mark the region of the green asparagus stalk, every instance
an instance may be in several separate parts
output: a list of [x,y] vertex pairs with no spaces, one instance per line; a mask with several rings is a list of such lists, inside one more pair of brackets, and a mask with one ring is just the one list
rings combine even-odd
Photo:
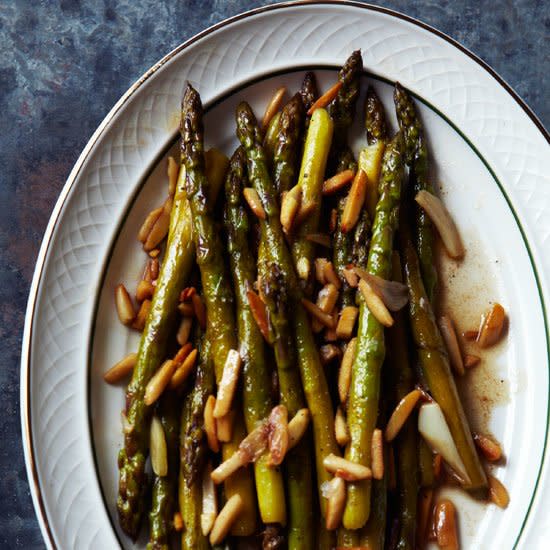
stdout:
[[[399,124],[404,136],[406,156],[406,161],[411,169],[411,181],[414,194],[422,189],[434,194],[434,190],[428,174],[429,162],[427,144],[421,121],[411,96],[400,84],[396,83],[394,93],[394,100]],[[437,282],[437,273],[434,258],[434,231],[432,222],[425,212],[415,202],[414,207],[415,213],[415,243],[421,267],[422,276],[429,301],[434,301]]]
[[450,369],[448,355],[423,283],[419,259],[413,244],[410,227],[406,216],[403,216],[404,226],[400,233],[400,241],[405,281],[409,289],[409,318],[423,376],[434,399],[440,406],[445,417],[469,479],[469,483],[463,483],[466,488],[474,490],[487,488],[487,479],[474,445],[469,425],[458,393],[453,375]]
[[322,483],[330,478],[323,465],[323,459],[328,453],[340,454],[334,433],[334,415],[326,378],[318,353],[307,314],[302,305],[301,300],[303,295],[293,266],[292,257],[286,244],[280,220],[280,212],[273,183],[268,172],[265,154],[261,144],[261,135],[254,115],[248,104],[242,102],[237,109],[237,135],[247,154],[249,180],[258,193],[267,218],[260,220],[262,239],[266,252],[272,261],[279,265],[283,274],[294,316],[294,327],[298,360],[303,389],[313,422],[313,428],[319,492]]
[[192,223],[190,209],[184,192],[179,184],[174,199],[167,247],[154,294],[151,307],[139,345],[136,365],[126,393],[126,418],[129,429],[125,430],[124,445],[118,456],[119,478],[119,491],[117,501],[119,520],[122,530],[132,538],[137,539],[144,511],[147,485],[145,466],[148,453],[151,408],[145,405],[144,399],[145,387],[165,357],[168,341],[176,319],[179,294],[190,274],[194,261],[195,251],[192,235]]
[[[193,232],[196,248],[196,255],[201,274],[201,278],[207,313],[207,333],[212,345],[212,354],[217,384],[220,382],[228,352],[232,349],[237,349],[237,341],[232,289],[223,254],[223,245],[213,217],[212,205],[208,198],[209,185],[204,173],[204,159],[202,106],[199,94],[188,83],[182,103],[182,156],[186,169],[186,190],[193,219]],[[239,535],[248,535],[254,531],[256,523],[253,484],[248,470],[242,469],[225,482],[226,497],[230,498],[234,494],[239,493],[246,505],[239,523]],[[242,434],[238,428],[243,423],[241,411],[237,411],[234,432],[232,441],[224,445],[223,452],[224,458],[228,458],[229,451],[236,452]]]
[[280,121],[274,147],[273,162],[273,178],[275,186],[279,194],[289,190],[294,185],[296,178],[298,155],[300,149],[299,142],[305,117],[305,112],[301,96],[298,92],[285,106],[281,112]]
[[299,93],[300,93],[304,107],[306,112],[310,109],[318,97],[318,90],[316,81],[315,76],[313,72],[307,72],[304,77],[301,88]]
[[150,538],[147,550],[168,550],[170,546],[170,537],[172,530],[175,509],[179,467],[178,461],[179,439],[179,413],[178,408],[179,400],[175,393],[167,392],[160,400],[157,413],[164,431],[168,457],[168,472],[166,476],[154,476],[152,495],[152,506],[149,514],[150,528]]
[[[362,296],[359,294],[360,307],[356,357],[353,365],[348,407],[348,423],[350,431],[350,442],[346,450],[346,459],[366,465],[371,465],[371,439],[377,421],[379,401],[381,369],[385,356],[384,328],[370,312]],[[380,197],[376,209],[367,266],[368,272],[388,280],[391,275],[391,260],[393,244],[393,237],[398,221],[398,212],[403,174],[403,165],[401,151],[401,137],[399,133],[387,146],[384,155],[380,185]],[[369,479],[357,482],[349,483],[347,501],[343,519],[344,528],[357,529],[364,526],[370,515],[371,485]]]
[[270,165],[272,164],[275,152],[277,142],[277,138],[279,131],[279,125],[281,117],[281,112],[277,112],[272,118],[269,123],[264,139],[264,146],[269,164]]
[[[243,203],[242,193],[246,167],[246,156],[243,149],[239,148],[232,157],[225,183],[226,204],[224,217],[231,268],[236,297],[239,343],[240,352],[243,362],[243,406],[246,426],[249,433],[254,430],[259,423],[269,416],[272,406],[269,388],[270,378],[266,361],[263,337],[255,321],[248,303],[247,292],[256,277],[256,266],[248,243],[249,229],[248,215]],[[267,466],[268,458],[265,454],[254,465],[257,495],[261,518],[265,524],[275,523],[284,525],[286,520],[285,499],[282,475],[279,469]]]
[[385,471],[384,477],[380,480],[374,480],[372,483],[372,495],[371,512],[368,520],[364,527],[360,530],[359,544],[357,546],[371,550],[384,550],[385,546],[386,523],[388,511],[387,508],[387,475]]

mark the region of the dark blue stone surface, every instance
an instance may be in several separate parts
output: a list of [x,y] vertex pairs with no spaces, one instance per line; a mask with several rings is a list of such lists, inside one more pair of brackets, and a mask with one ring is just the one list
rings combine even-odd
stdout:
[[[55,201],[70,170],[91,134],[115,102],[137,78],[168,51],[202,29],[227,17],[266,2],[238,0],[0,0],[0,336],[2,355],[0,386],[2,401],[0,420],[0,548],[33,548],[44,546],[32,506],[24,468],[19,415],[19,363],[22,332],[27,295],[41,238]],[[527,102],[546,126],[550,126],[550,105],[548,95],[550,11],[545,0],[415,0],[389,0],[383,4],[422,20],[449,34],[490,64]]]

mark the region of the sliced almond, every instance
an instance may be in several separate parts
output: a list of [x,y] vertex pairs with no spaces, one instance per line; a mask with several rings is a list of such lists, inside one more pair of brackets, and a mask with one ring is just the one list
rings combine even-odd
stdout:
[[341,353],[340,348],[333,344],[326,344],[320,347],[319,353],[321,361],[323,365],[327,365],[333,360],[340,357]]
[[153,295],[155,287],[150,281],[141,280],[138,284],[136,291],[136,299],[139,303],[146,299],[151,299]]
[[336,287],[336,289],[340,289],[342,285],[341,281],[336,271],[332,262],[328,261],[324,266],[324,273],[325,279]]
[[211,462],[209,461],[204,469],[202,477],[202,504],[200,520],[201,526],[201,530],[204,536],[208,536],[214,525],[217,516],[218,510],[217,498],[215,486],[211,478],[212,468]]
[[211,475],[213,482],[217,485],[223,482],[239,469],[247,464],[246,456],[238,450],[236,452],[214,469]]
[[495,477],[491,475],[488,475],[489,491],[489,496],[491,501],[499,507],[503,509],[507,508],[509,503],[510,499],[508,492],[505,486]]
[[462,376],[465,371],[462,356],[453,321],[449,316],[445,315],[439,319],[439,327],[448,352],[451,365],[458,374]]
[[456,513],[454,505],[449,499],[443,499],[438,502],[435,511],[435,524],[437,540],[437,544],[441,550],[459,550],[458,535],[456,520]]
[[386,441],[391,442],[397,435],[413,411],[421,396],[420,390],[414,389],[401,399],[392,414],[386,426],[385,435]]
[[224,540],[241,513],[244,507],[244,502],[240,494],[236,493],[230,497],[216,518],[211,531],[209,540],[211,545],[218,545]]
[[182,346],[188,342],[192,327],[193,319],[190,317],[183,317],[181,321],[176,335],[176,339],[179,345]]
[[381,324],[386,327],[391,327],[394,322],[393,318],[382,300],[365,279],[360,279],[358,285],[360,291],[365,300],[368,309]]
[[277,89],[270,100],[267,106],[263,117],[262,122],[261,128],[265,130],[268,126],[270,122],[273,117],[280,109],[285,95],[288,90],[284,86]]
[[145,299],[141,304],[136,317],[134,321],[131,326],[134,329],[141,332],[144,329],[146,322],[152,303],[150,299]]
[[302,298],[301,302],[304,307],[313,317],[317,319],[325,326],[329,328],[335,328],[336,324],[334,318],[329,314],[320,309],[317,305],[310,301],[304,298]]
[[464,358],[464,366],[466,369],[470,369],[476,366],[480,363],[481,359],[480,357],[475,355],[469,354],[467,354]]
[[153,404],[161,395],[169,383],[177,366],[176,362],[168,358],[161,366],[153,376],[148,383],[145,390],[144,399],[145,404],[149,406]]
[[330,178],[324,181],[323,185],[322,190],[323,195],[329,195],[337,192],[351,182],[355,175],[355,171],[348,169],[338,173]]
[[287,452],[295,446],[297,445],[307,430],[310,420],[310,414],[308,409],[304,408],[299,410],[289,422],[288,425],[288,433],[289,439]]
[[457,228],[450,214],[443,203],[439,198],[425,190],[421,190],[416,195],[415,200],[427,214],[437,229],[446,250],[450,257],[457,259],[464,257],[464,248]]
[[358,286],[359,278],[352,267],[346,267],[342,272],[345,279],[348,284],[351,288],[355,288]]
[[138,240],[143,243],[145,243],[149,234],[151,231],[155,223],[161,214],[164,206],[160,206],[149,213],[143,223],[138,233]]
[[499,443],[493,439],[483,434],[475,433],[473,436],[474,441],[482,453],[485,459],[491,462],[496,462],[502,458],[502,449]]
[[202,299],[199,295],[195,293],[191,296],[191,300],[194,308],[195,315],[202,330],[206,330],[206,319],[207,315],[206,312],[206,308]]
[[190,300],[191,300],[192,296],[196,294],[196,288],[193,286],[189,287],[187,287],[182,290],[179,297],[180,302],[184,302]]
[[180,168],[179,165],[173,157],[169,155],[168,159],[167,168],[168,183],[169,191],[169,196],[173,197],[175,194],[179,173]]
[[183,361],[177,368],[172,377],[170,383],[170,388],[175,389],[180,388],[184,383],[192,372],[194,368],[197,359],[198,353],[198,349],[193,349],[186,357]]
[[232,438],[234,424],[235,412],[236,411],[232,410],[224,416],[216,419],[216,423],[217,429],[218,440],[222,442],[230,442]]
[[182,302],[178,304],[178,309],[184,318],[185,317],[193,318],[195,314],[194,309],[194,308],[191,302]]
[[472,342],[477,340],[479,335],[479,331],[477,330],[467,330],[462,333],[463,338],[467,341],[468,341]]
[[347,479],[351,480],[372,479],[372,470],[366,466],[359,464],[333,454],[330,454],[324,458],[323,463],[324,466],[327,471],[334,473],[340,470],[349,476]]
[[[149,270],[151,281],[156,281],[158,278],[160,270],[160,263],[158,259],[158,258],[153,257],[151,261],[149,263]],[[150,255],[152,251],[151,250]],[[154,249],[157,250],[159,249]]]
[[350,440],[350,436],[349,431],[345,417],[341,407],[339,405],[336,410],[335,419],[335,434],[336,440],[339,446],[343,447],[347,445]]
[[204,416],[204,428],[207,438],[208,445],[211,451],[215,453],[219,452],[219,442],[217,434],[217,425],[213,413],[216,402],[216,398],[211,394],[206,401],[203,414]]
[[391,311],[399,311],[407,304],[409,297],[408,287],[401,282],[398,281],[386,280],[370,273],[366,270],[359,267],[354,267],[354,271],[360,278],[365,279],[372,289],[381,299],[386,307]]
[[315,278],[321,285],[325,285],[327,282],[325,275],[325,266],[329,261],[325,258],[320,257],[315,259]]
[[371,462],[372,475],[373,479],[380,480],[384,477],[384,460],[383,437],[381,429],[375,429],[372,436],[371,445],[371,456],[372,464]]
[[269,324],[266,306],[262,299],[252,289],[248,289],[247,292],[248,303],[253,317],[265,340],[270,341],[270,335]]
[[257,191],[253,188],[248,187],[243,189],[243,194],[246,201],[250,208],[257,218],[264,220],[266,219],[266,213],[264,209]]
[[103,376],[105,381],[110,384],[115,384],[121,381],[127,377],[132,372],[135,365],[137,361],[137,353],[130,353],[125,357],[121,360],[116,363],[112,368],[105,372]]
[[300,209],[302,193],[300,187],[296,186],[288,192],[282,197],[280,219],[283,229],[286,234],[290,233],[294,224],[297,215]]
[[335,328],[326,328],[324,334],[324,340],[327,342],[333,342],[337,341],[337,337]]
[[502,335],[506,317],[505,309],[498,303],[495,303],[487,314],[483,317],[477,341],[482,349],[496,344],[500,339]]
[[288,421],[288,413],[285,405],[278,405],[272,409],[268,420],[269,426],[268,445],[270,454],[269,465],[274,466],[280,465],[284,459],[289,446]]
[[173,522],[174,526],[174,530],[177,532],[181,532],[183,529],[184,525],[183,518],[180,512],[179,511],[174,514]]
[[357,339],[353,337],[348,343],[346,347],[340,367],[338,379],[338,390],[340,401],[342,404],[346,402],[348,395],[351,381],[352,367],[355,359]]
[[148,235],[143,245],[144,250],[147,252],[157,247],[166,237],[168,233],[170,221],[170,213],[172,205],[172,199],[168,198],[163,206],[160,216],[157,218]]
[[158,261],[158,256],[159,256],[161,252],[160,248],[154,248],[154,249],[149,251],[148,254],[151,259],[157,259]]
[[343,210],[341,222],[341,228],[342,232],[347,233],[353,229],[359,218],[366,196],[368,181],[366,173],[360,169],[356,174],[352,184]]
[[123,284],[119,284],[115,289],[115,302],[117,310],[118,317],[122,324],[126,325],[130,325],[133,321],[135,317],[135,311],[130,296],[128,292]]
[[335,230],[337,226],[338,213],[336,208],[332,208],[330,213],[329,224],[329,232],[332,234]]
[[338,300],[339,295],[336,286],[331,283],[328,283],[319,291],[317,299],[316,304],[320,309],[326,313],[330,313],[334,308]]
[[344,511],[346,499],[346,486],[344,480],[339,477],[334,477],[330,483],[331,485],[329,497],[327,501],[325,522],[326,520],[326,530],[332,530],[337,529],[340,525]]
[[226,415],[230,411],[236,389],[242,361],[240,354],[237,350],[229,350],[224,366],[221,380],[219,384],[214,413],[214,418],[220,418]]
[[164,429],[161,422],[155,414],[152,418],[150,430],[150,453],[152,470],[157,476],[162,477],[166,476],[168,473],[168,463],[166,439]]
[[338,338],[345,340],[349,340],[352,335],[354,330],[355,324],[359,311],[357,307],[353,306],[347,306],[342,309],[336,328],[336,334]]
[[186,342],[185,344],[181,346],[181,347],[175,355],[173,359],[174,361],[180,365],[182,364],[193,349],[192,345],[190,342]]
[[316,109],[326,107],[330,102],[334,100],[343,84],[341,81],[338,81],[322,95],[316,100],[307,112],[307,116],[311,116]]

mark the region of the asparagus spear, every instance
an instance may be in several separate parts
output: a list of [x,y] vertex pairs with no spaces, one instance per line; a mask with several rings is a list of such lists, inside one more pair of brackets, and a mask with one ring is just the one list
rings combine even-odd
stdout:
[[409,289],[409,315],[413,337],[417,350],[423,376],[433,397],[442,409],[470,481],[463,486],[470,489],[487,489],[487,479],[474,445],[467,419],[458,394],[454,378],[451,372],[447,352],[422,280],[419,258],[413,245],[410,227],[407,217],[403,216],[404,226],[400,233],[400,241],[405,281]]
[[254,115],[248,104],[244,102],[237,107],[237,135],[247,154],[249,180],[258,193],[267,218],[260,220],[262,239],[266,252],[272,261],[280,266],[290,298],[290,302],[294,313],[294,327],[298,360],[303,389],[313,422],[314,440],[319,491],[322,483],[330,478],[323,465],[323,459],[328,453],[340,454],[334,433],[334,415],[327,383],[315,343],[308,317],[301,303],[303,294],[294,271],[291,254],[287,247],[279,218],[280,214],[275,190],[267,168],[265,155],[261,143],[261,135]]
[[[248,244],[249,223],[247,213],[242,200],[242,193],[246,167],[246,156],[242,148],[238,148],[232,158],[225,183],[226,203],[224,217],[233,282],[236,294],[239,344],[240,353],[243,361],[243,403],[246,427],[248,432],[253,431],[257,424],[269,416],[272,406],[269,388],[270,378],[266,362],[263,337],[254,319],[248,303],[247,291],[256,278],[255,262]],[[268,458],[265,454],[255,463],[254,468],[258,501],[261,516],[264,523],[273,523],[284,524],[286,519],[283,479],[279,469],[268,467]]]
[[364,527],[360,530],[359,544],[357,546],[371,550],[384,550],[385,546],[385,541],[387,513],[387,474],[380,480],[374,480],[372,483],[372,495],[371,512],[368,520]]
[[299,93],[300,93],[304,107],[306,112],[310,109],[318,97],[318,91],[315,76],[313,72],[307,72],[304,77],[301,88]]
[[148,453],[150,408],[145,405],[144,399],[145,387],[165,356],[168,340],[175,322],[180,291],[188,278],[194,262],[194,248],[191,215],[185,194],[178,185],[172,209],[172,217],[167,247],[154,294],[151,307],[139,345],[136,364],[126,394],[126,416],[128,424],[132,428],[125,431],[124,446],[118,454],[119,480],[119,492],[117,500],[117,509],[122,530],[132,538],[137,539],[144,510],[147,482],[144,469]]
[[[381,368],[385,355],[384,332],[383,327],[370,312],[361,295],[359,294],[360,307],[356,358],[353,365],[348,407],[348,423],[350,431],[350,442],[346,450],[346,458],[365,465],[370,465],[371,457],[371,439],[377,421]],[[384,155],[380,185],[380,198],[377,205],[367,266],[368,272],[388,280],[391,273],[391,260],[393,236],[398,220],[398,212],[403,174],[403,165],[401,153],[401,137],[399,133],[387,146]],[[367,522],[370,512],[370,504],[371,482],[366,480],[348,484],[348,495],[343,520],[344,527],[351,529],[361,528]]]
[[[429,162],[427,145],[421,121],[411,96],[400,84],[396,83],[394,93],[394,100],[399,124],[404,136],[406,156],[406,161],[411,169],[411,185],[414,195],[422,189],[434,193],[433,186],[428,177]],[[434,260],[434,234],[432,222],[422,208],[415,204],[413,205],[415,212],[415,243],[420,263],[423,280],[429,301],[433,301],[437,283],[437,273]]]
[[272,118],[269,123],[264,139],[264,146],[270,166],[273,161],[274,154],[277,141],[277,137],[279,130],[279,124],[281,117],[281,112],[277,112]]
[[[232,290],[223,255],[223,245],[213,217],[211,201],[208,200],[208,182],[204,173],[202,104],[198,92],[188,83],[182,102],[182,155],[186,169],[186,190],[193,218],[193,235],[195,240],[197,261],[200,271],[207,312],[207,333],[212,345],[212,356],[217,384],[221,380],[223,369],[228,352],[237,348],[237,343]],[[256,523],[253,487],[249,470],[241,469],[225,483],[226,498],[230,498],[234,494],[239,493],[246,505],[239,523],[240,534],[245,535],[252,533]],[[242,414],[237,410],[233,440],[224,446],[223,453],[226,459],[230,449],[235,452],[240,442],[238,428],[242,423]]]
[[175,393],[167,392],[160,400],[158,408],[158,415],[164,431],[166,442],[168,458],[168,472],[166,476],[154,476],[152,496],[152,506],[149,514],[150,528],[150,539],[147,550],[168,550],[170,543],[170,537],[172,529],[176,497],[179,466],[178,462],[179,420],[178,404],[179,400]]
[[273,163],[273,178],[275,186],[279,194],[289,190],[295,182],[299,148],[298,144],[301,134],[305,113],[301,96],[298,92],[285,106],[281,113],[278,131],[274,146]]

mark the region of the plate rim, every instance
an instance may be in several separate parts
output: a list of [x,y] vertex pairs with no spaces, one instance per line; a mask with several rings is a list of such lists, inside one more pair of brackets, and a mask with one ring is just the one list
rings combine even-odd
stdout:
[[[20,407],[23,449],[30,491],[37,519],[47,547],[56,548],[55,541],[46,511],[36,465],[31,423],[30,394],[31,345],[33,330],[34,313],[46,260],[53,234],[68,197],[77,180],[81,170],[90,153],[110,123],[121,110],[128,100],[161,68],[176,56],[199,40],[220,29],[236,22],[258,14],[293,7],[319,5],[351,6],[377,12],[409,22],[442,38],[481,66],[515,101],[529,117],[546,141],[550,144],[550,133],[533,111],[519,95],[492,67],[466,47],[445,33],[422,21],[393,9],[351,0],[290,0],[248,10],[232,16],[206,28],[180,44],[163,57],[134,82],[115,104],[99,125],[90,138],[69,174],[52,211],[41,243],[31,284],[26,308],[21,357],[20,384]],[[536,482],[532,499],[519,535],[523,532],[537,489],[545,459],[546,446],[543,451],[541,470]],[[538,283],[538,289],[541,295],[543,310],[545,307],[543,294]]]

